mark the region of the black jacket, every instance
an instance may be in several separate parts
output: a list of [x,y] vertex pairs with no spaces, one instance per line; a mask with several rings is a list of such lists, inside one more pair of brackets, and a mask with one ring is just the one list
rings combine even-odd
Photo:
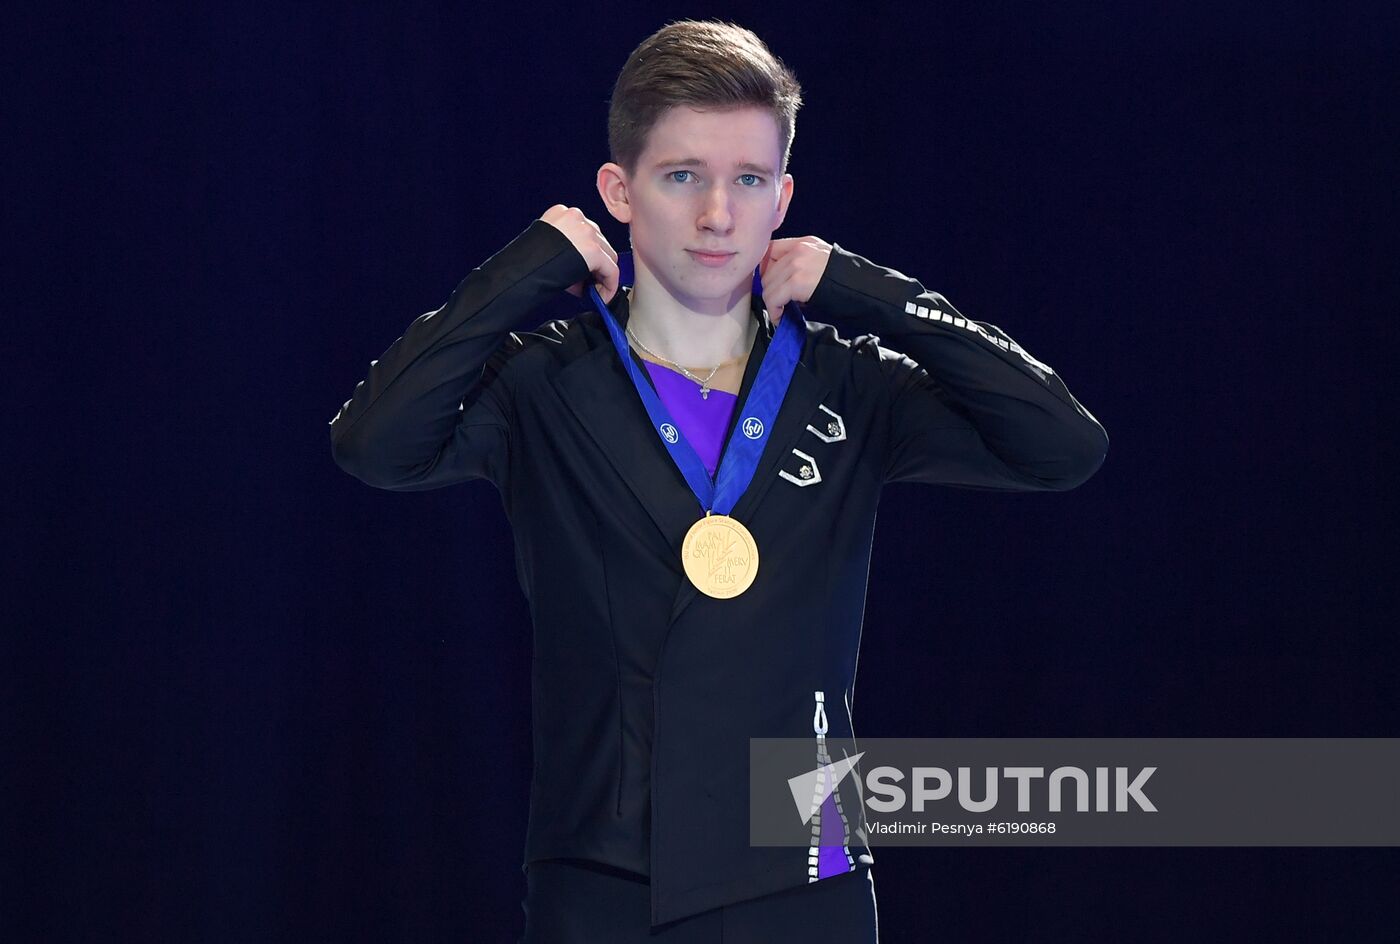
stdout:
[[[1089,479],[1107,454],[1107,434],[1053,372],[993,325],[965,320],[939,293],[837,246],[811,299],[800,359],[753,480],[731,514],[750,528],[761,554],[756,581],[740,597],[719,601],[698,592],[683,575],[679,552],[683,536],[702,511],[656,434],[596,310],[522,330],[540,305],[589,275],[583,258],[556,228],[539,220],[465,278],[442,308],[419,316],[376,362],[330,424],[335,462],[378,489],[423,490],[484,477],[498,487],[514,533],[517,571],[533,620],[533,774],[525,859],[584,857],[650,875],[653,924],[809,882],[809,850],[748,845],[748,754],[750,737],[812,737],[815,693],[823,693],[830,738],[853,738],[850,714],[874,521],[882,485],[901,480],[1000,490],[1066,490]],[[743,403],[774,330],[755,296],[760,328],[738,398]],[[627,294],[619,291],[608,307],[624,325]],[[873,862],[867,846],[847,850],[856,865]],[[865,333],[849,338],[824,321],[848,325]]]

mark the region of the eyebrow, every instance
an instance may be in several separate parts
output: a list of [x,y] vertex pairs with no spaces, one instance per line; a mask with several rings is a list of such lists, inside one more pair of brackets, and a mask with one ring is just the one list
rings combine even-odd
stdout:
[[[682,165],[708,167],[706,161],[696,158],[683,158],[661,162],[654,166],[658,170]],[[765,165],[749,162],[737,164],[735,168],[742,171],[766,174],[770,176],[774,175],[773,169]]]

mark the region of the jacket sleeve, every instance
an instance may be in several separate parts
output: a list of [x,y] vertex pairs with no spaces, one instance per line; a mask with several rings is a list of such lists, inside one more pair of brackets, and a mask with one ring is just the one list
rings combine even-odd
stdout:
[[545,301],[588,275],[587,263],[565,236],[552,225],[537,219],[514,240],[465,277],[442,308],[421,315],[376,361],[329,424],[334,461],[344,470],[373,487],[404,491],[434,489],[470,479],[487,478],[503,490],[508,466],[512,406],[508,385],[501,377],[507,362],[526,345],[514,331]]
[[911,481],[992,490],[1067,490],[1082,484],[1098,470],[1107,454],[1108,438],[1103,426],[1071,394],[1059,376],[994,325],[965,318],[942,294],[926,290],[918,281],[834,245],[827,267],[807,306],[820,320],[848,324],[868,336],[857,345],[872,348],[889,397],[889,445],[884,474],[885,482]]

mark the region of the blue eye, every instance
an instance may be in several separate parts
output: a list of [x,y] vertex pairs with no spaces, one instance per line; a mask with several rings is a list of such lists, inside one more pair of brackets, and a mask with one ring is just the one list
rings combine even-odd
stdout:
[[676,175],[687,175],[692,173],[687,170],[673,171],[667,176],[675,182],[680,183],[688,182],[684,180],[677,180]]
[[745,174],[740,177],[741,181],[745,178],[753,178],[754,183],[750,184],[746,184],[746,186],[757,186],[762,180],[762,178],[754,174]]

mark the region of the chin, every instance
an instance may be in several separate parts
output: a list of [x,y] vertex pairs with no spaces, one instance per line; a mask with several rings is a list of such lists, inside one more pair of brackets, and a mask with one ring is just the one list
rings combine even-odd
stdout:
[[727,298],[737,293],[741,293],[747,289],[751,283],[751,277],[736,279],[733,272],[727,271],[720,271],[706,277],[692,284],[695,290],[695,294],[710,298]]

